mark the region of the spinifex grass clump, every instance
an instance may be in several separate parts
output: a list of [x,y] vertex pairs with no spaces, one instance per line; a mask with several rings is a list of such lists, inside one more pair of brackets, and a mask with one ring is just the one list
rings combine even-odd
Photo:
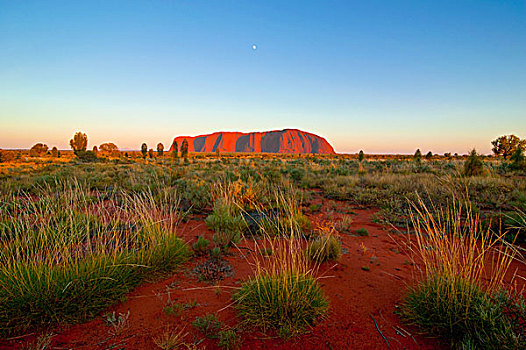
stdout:
[[244,234],[261,235],[276,235],[289,236],[292,232],[302,235],[307,234],[310,229],[310,222],[303,214],[294,193],[293,188],[281,188],[270,190],[265,188],[261,185],[243,185],[241,181],[218,183],[214,186],[213,197],[215,202],[212,214],[207,217],[206,222],[209,227],[217,232],[214,236],[214,242],[224,247],[238,243]]
[[292,187],[286,187],[276,188],[269,195],[266,206],[259,205],[251,212],[244,212],[243,215],[251,234],[256,234],[264,236],[302,237],[307,236],[311,233],[311,224],[308,218],[302,213],[300,200],[298,200],[298,195]]
[[305,252],[307,258],[313,261],[320,263],[327,261],[336,261],[341,257],[342,251],[341,243],[337,235],[334,232],[322,234],[310,243]]
[[22,199],[29,211],[23,210],[10,213],[14,224],[3,229],[5,234],[0,237],[0,332],[2,336],[25,332],[28,328],[81,321],[93,317],[105,307],[119,299],[145,277],[170,270],[187,258],[188,251],[183,242],[172,232],[165,228],[172,224],[156,221],[155,207],[149,206],[153,201],[149,195],[135,196],[124,195],[118,206],[110,201],[93,207],[87,199],[87,192],[77,184],[65,183],[59,191],[43,191],[37,201],[29,197]]
[[215,243],[225,248],[233,244],[238,244],[246,228],[246,224],[241,213],[245,207],[249,206],[252,200],[258,197],[259,192],[255,190],[252,186],[247,187],[240,181],[235,182],[219,182],[213,187],[212,196],[214,200],[214,206],[212,214],[207,217],[206,222],[207,226],[217,232],[213,238]]
[[237,207],[235,203],[228,202],[226,198],[221,198],[216,201],[212,214],[207,217],[206,222],[207,226],[216,231],[216,233],[213,238],[215,243],[226,248],[234,243],[238,244],[240,240],[246,225],[241,215],[241,211],[239,207]]
[[412,218],[416,233],[416,243],[413,248],[417,261],[423,267],[421,280],[411,288],[403,304],[402,313],[405,318],[430,333],[438,335],[450,340],[452,345],[458,347],[497,349],[515,349],[524,348],[526,341],[524,337],[525,313],[523,299],[504,289],[504,278],[516,252],[488,230],[482,231],[478,216],[474,214],[469,205],[463,209],[456,206],[450,206],[443,211],[433,207],[434,216],[421,200],[419,205],[414,207]]
[[315,276],[316,268],[311,266],[305,258],[299,241],[295,238],[285,239],[266,239],[266,245],[271,248],[273,255],[262,257],[254,262],[255,275],[242,285],[240,289],[233,297],[237,311],[247,325],[254,326],[264,331],[275,329],[281,337],[288,338],[304,331],[318,320],[326,315],[328,303]]

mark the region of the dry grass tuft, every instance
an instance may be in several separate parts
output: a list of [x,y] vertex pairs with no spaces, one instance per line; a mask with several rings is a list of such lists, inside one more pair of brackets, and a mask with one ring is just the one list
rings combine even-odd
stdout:
[[416,242],[411,246],[418,266],[422,266],[420,280],[416,286],[411,287],[403,305],[402,312],[406,319],[430,333],[442,336],[450,340],[452,345],[463,347],[502,348],[517,349],[526,344],[524,337],[524,301],[512,287],[506,286],[504,281],[510,266],[517,252],[513,246],[502,241],[502,236],[496,236],[488,229],[483,229],[478,214],[474,213],[468,200],[462,201],[463,205],[449,206],[445,209],[426,206],[421,199],[413,207],[411,218],[416,234]]

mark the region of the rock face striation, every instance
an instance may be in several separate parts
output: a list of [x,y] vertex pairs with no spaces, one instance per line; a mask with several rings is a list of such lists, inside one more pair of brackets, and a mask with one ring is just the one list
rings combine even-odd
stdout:
[[192,137],[179,136],[174,139],[180,149],[183,140],[187,139],[189,152],[215,152],[218,150],[221,152],[244,152],[267,153],[304,153],[327,154],[334,154],[335,152],[332,146],[323,138],[314,134],[295,129],[285,129],[276,131],[244,133],[240,132],[220,132]]

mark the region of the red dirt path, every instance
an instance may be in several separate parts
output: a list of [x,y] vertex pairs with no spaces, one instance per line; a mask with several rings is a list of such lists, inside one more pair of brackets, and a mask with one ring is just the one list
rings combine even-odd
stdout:
[[[409,263],[410,259],[399,244],[407,240],[406,236],[393,234],[381,226],[372,222],[375,210],[353,209],[347,202],[324,201],[319,213],[310,215],[312,221],[337,220],[353,211],[351,231],[364,227],[368,230],[370,236],[362,237],[340,233],[345,252],[338,263],[323,264],[319,272],[325,277],[320,280],[323,289],[330,302],[329,316],[306,334],[284,341],[272,334],[268,335],[246,330],[242,332],[242,349],[387,349],[387,344],[374,325],[373,317],[393,349],[442,349],[448,347],[436,340],[420,336],[415,329],[403,324],[395,312],[407,286],[413,279],[414,267]],[[207,258],[191,259],[173,276],[154,283],[144,284],[128,295],[127,300],[101,313],[101,317],[87,323],[61,328],[53,338],[50,349],[156,349],[153,339],[168,329],[183,325],[189,334],[186,338],[187,342],[200,342],[198,348],[216,349],[218,342],[207,339],[190,324],[196,317],[215,312],[221,321],[230,326],[234,326],[239,322],[231,305],[231,292],[252,273],[245,255],[255,254],[246,249],[230,250],[234,253],[226,258],[234,267],[234,275],[222,281],[216,286],[200,282],[189,271]],[[213,233],[204,224],[205,214],[180,225],[179,232],[191,245],[199,234],[211,240]],[[118,314],[129,312],[128,326],[117,334],[112,334],[112,328],[103,321],[103,314],[114,311]],[[199,303],[195,308],[184,310],[180,316],[167,315],[162,309],[169,298],[183,304],[195,300]],[[0,342],[0,349],[20,348],[28,339],[20,339],[12,342]],[[526,270],[523,264],[518,265],[520,275],[526,275]],[[251,241],[242,241],[241,246],[251,247]],[[318,196],[313,203],[322,203]],[[368,267],[369,272],[361,268]],[[403,334],[407,330],[411,335]]]

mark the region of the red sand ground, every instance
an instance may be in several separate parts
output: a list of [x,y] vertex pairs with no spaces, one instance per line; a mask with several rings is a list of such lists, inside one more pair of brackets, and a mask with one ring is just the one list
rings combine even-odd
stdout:
[[[364,227],[369,231],[369,237],[357,237],[345,234],[340,234],[346,252],[338,263],[327,263],[321,267],[320,272],[324,277],[320,282],[330,302],[329,316],[307,333],[285,342],[272,334],[268,335],[246,331],[241,334],[243,341],[241,349],[384,349],[388,346],[374,325],[373,316],[392,349],[442,349],[448,347],[435,339],[421,337],[415,329],[402,323],[395,312],[407,285],[413,281],[414,267],[409,263],[410,259],[400,244],[406,241],[407,236],[393,234],[381,226],[372,222],[375,210],[352,209],[349,203],[330,201],[323,201],[323,207],[319,213],[310,216],[313,221],[333,220],[353,211],[352,230]],[[253,254],[248,249],[232,250],[233,255],[226,258],[234,267],[234,276],[225,279],[215,286],[200,282],[189,271],[206,258],[193,259],[174,275],[155,283],[143,284],[128,296],[127,300],[101,313],[101,317],[87,323],[58,329],[51,345],[50,349],[156,349],[153,339],[168,329],[183,326],[189,334],[186,338],[187,342],[202,341],[197,348],[217,349],[217,342],[207,339],[190,324],[196,317],[215,312],[219,319],[231,327],[238,323],[234,310],[231,306],[231,292],[253,272],[243,255]],[[211,239],[213,232],[207,228],[204,222],[206,215],[194,216],[190,221],[181,225],[179,233],[192,244],[198,235]],[[103,321],[103,314],[114,311],[118,314],[130,312],[128,326],[117,334],[112,334],[112,328]],[[194,308],[183,311],[180,316],[167,315],[162,309],[169,298],[183,304],[195,300],[199,304]],[[0,341],[0,349],[17,349],[32,338],[28,338],[8,342]],[[520,276],[526,275],[524,264],[517,264]],[[251,241],[243,241],[241,246],[251,247]],[[321,198],[313,202],[322,203]],[[370,271],[363,270],[366,265]]]

